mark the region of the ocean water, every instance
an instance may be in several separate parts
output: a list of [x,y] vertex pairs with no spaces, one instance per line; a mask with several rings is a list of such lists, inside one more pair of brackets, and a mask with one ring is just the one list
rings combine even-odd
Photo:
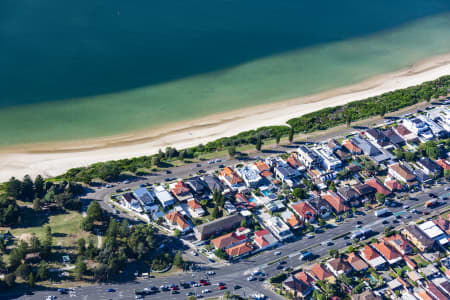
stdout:
[[0,145],[66,140],[112,135],[192,119],[214,113],[307,95],[358,82],[376,75],[401,69],[428,57],[450,52],[450,0],[390,0],[368,1],[242,0],[138,0],[134,1],[104,0],[82,0],[70,3],[56,0],[2,0],[0,4]]

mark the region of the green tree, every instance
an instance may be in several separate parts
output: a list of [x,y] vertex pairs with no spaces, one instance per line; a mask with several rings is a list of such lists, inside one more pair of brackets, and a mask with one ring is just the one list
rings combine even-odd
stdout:
[[294,128],[291,126],[289,130],[289,134],[288,138],[290,143],[292,143],[294,139]]
[[445,180],[450,180],[450,170],[445,170],[444,173],[444,177],[447,179]]
[[14,286],[16,278],[16,275],[14,273],[10,273],[6,275],[5,274],[4,280],[5,284],[10,288],[10,287]]
[[41,175],[37,175],[35,179],[34,184],[35,197],[38,198],[42,198],[42,197],[44,194],[44,181]]
[[103,217],[103,212],[100,206],[96,200],[93,200],[88,207],[86,214],[87,218],[89,218],[95,221],[102,221]]
[[308,197],[307,193],[304,189],[300,188],[295,188],[293,191],[293,195],[298,199],[304,199]]
[[257,151],[261,151],[262,144],[262,140],[261,135],[258,135],[257,140],[255,147]]
[[81,280],[83,276],[86,272],[87,271],[87,267],[82,256],[78,256],[77,259],[75,267],[75,277],[77,280]]
[[32,181],[30,176],[29,175],[25,175],[23,180],[21,192],[21,198],[24,202],[25,201],[31,202],[34,198],[35,193],[34,190],[34,186],[33,181]]
[[21,194],[22,187],[22,183],[17,179],[15,177],[11,177],[7,183],[6,184],[6,194],[7,196],[15,199],[19,199]]
[[228,147],[228,153],[230,157],[234,157],[236,154],[236,150],[235,146],[232,146]]
[[381,105],[380,108],[380,116],[383,117],[385,116],[386,112],[386,107],[385,105]]
[[152,165],[158,167],[160,163],[160,157],[157,155],[156,155],[152,157]]
[[36,277],[38,281],[44,281],[48,279],[50,274],[49,273],[49,269],[47,264],[45,261],[41,261],[39,265],[37,270]]
[[81,255],[85,255],[86,249],[86,242],[84,238],[80,238],[80,240],[79,238],[77,242],[78,248],[78,254]]
[[329,255],[334,258],[338,258],[339,256],[339,251],[335,249],[330,249],[329,251]]
[[182,256],[181,251],[177,251],[177,252],[174,258],[173,263],[176,266],[180,268],[182,268],[184,265],[184,261]]
[[276,144],[279,145],[280,143],[281,138],[281,134],[279,132],[276,136]]
[[33,201],[33,210],[36,211],[40,211],[42,207],[41,202],[42,201],[38,198],[35,198]]
[[218,218],[219,216],[219,211],[217,206],[215,206],[212,211],[211,213],[211,217],[214,219]]
[[31,272],[31,269],[29,265],[25,263],[23,264],[21,264],[16,270],[16,275],[20,277],[25,281],[28,280]]
[[179,229],[176,229],[174,232],[174,236],[176,237],[180,237],[182,233],[181,232]]
[[35,278],[34,273],[31,272],[28,279],[28,284],[31,288],[32,287],[35,285]]
[[221,248],[214,250],[214,252],[215,256],[222,259],[227,260],[229,257],[225,250]]
[[346,114],[345,120],[347,127],[351,127],[350,126],[353,120],[352,112],[350,111],[349,110]]
[[385,200],[386,196],[382,193],[376,192],[375,197],[379,203],[384,204],[385,202]]

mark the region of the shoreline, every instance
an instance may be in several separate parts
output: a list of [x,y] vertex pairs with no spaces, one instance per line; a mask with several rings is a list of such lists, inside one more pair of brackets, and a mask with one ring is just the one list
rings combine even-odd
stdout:
[[0,148],[0,181],[6,181],[12,176],[20,178],[27,173],[33,177],[40,174],[46,177],[58,176],[71,168],[85,166],[97,162],[120,159],[152,154],[169,146],[181,149],[206,143],[219,138],[234,135],[240,132],[258,128],[264,126],[285,124],[289,119],[327,107],[332,106],[342,105],[355,100],[360,100],[387,92],[419,84],[446,75],[450,75],[450,53],[421,61],[405,69],[372,77],[362,82],[312,95],[215,114],[209,115],[198,119],[176,123],[170,125],[113,136],[63,142],[54,142],[6,146]]

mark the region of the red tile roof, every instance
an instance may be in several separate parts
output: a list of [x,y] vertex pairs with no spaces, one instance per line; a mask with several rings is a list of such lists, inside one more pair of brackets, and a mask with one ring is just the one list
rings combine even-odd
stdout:
[[185,185],[183,181],[178,181],[175,185],[172,191],[175,195],[181,195],[187,193],[191,192],[190,191],[186,184]]
[[384,237],[384,240],[397,250],[404,254],[408,254],[412,253],[413,249],[414,248],[412,244],[401,235],[400,234],[396,234],[389,237]]
[[405,136],[411,134],[411,131],[410,131],[405,127],[403,125],[399,125],[395,128],[397,132],[397,133],[403,136]]
[[401,255],[395,250],[391,248],[388,244],[383,241],[381,241],[372,245],[377,249],[378,253],[379,252],[389,261],[401,257]]
[[344,212],[349,210],[349,208],[341,197],[335,193],[331,191],[328,191],[327,194],[323,195],[322,198],[332,206],[337,213],[339,213]]
[[223,249],[239,243],[244,239],[246,239],[245,235],[241,236],[237,236],[234,231],[233,233],[226,234],[211,240],[216,249]]
[[313,265],[310,270],[312,275],[316,277],[317,279],[322,281],[328,279],[326,278],[330,278],[334,277],[326,268],[318,263],[317,263]]
[[254,163],[257,168],[260,171],[258,172],[269,171],[270,169],[270,167],[263,161],[258,161]]
[[197,201],[197,200],[193,199],[189,201],[188,200],[188,204],[190,208],[196,210],[194,209],[202,208],[201,204]]
[[346,140],[343,144],[344,147],[348,149],[350,153],[355,153],[353,154],[361,153],[362,151],[359,147],[353,144],[350,140]]
[[185,229],[190,227],[190,225],[184,218],[181,214],[181,213],[177,211],[173,211],[166,214],[165,217],[169,223],[173,225],[177,224],[178,226],[184,230]]
[[226,167],[221,171],[221,175],[227,179],[231,184],[235,184],[243,182],[242,181],[242,180],[230,167]]
[[388,189],[392,191],[397,191],[402,189],[402,185],[395,179],[391,179],[393,180],[386,181],[385,184]]
[[413,269],[413,270],[417,268],[417,266],[415,262],[406,255],[404,256],[403,257],[407,265],[412,269]]
[[376,189],[378,193],[379,193],[383,194],[387,196],[391,194],[391,191],[386,188],[378,179],[374,178],[370,179],[367,179],[365,183],[370,186]]
[[232,247],[225,250],[228,255],[232,257],[235,257],[243,255],[248,253],[252,251],[253,249],[252,245],[248,242],[246,242]]
[[374,250],[371,246],[367,245],[365,245],[362,250],[361,250],[363,254],[367,261],[368,260],[372,260],[380,256],[380,254]]
[[449,222],[445,219],[440,216],[440,217],[436,218],[438,219],[433,220],[434,224],[435,224],[442,230],[448,234],[450,234],[450,222]]
[[292,205],[292,207],[298,215],[304,219],[309,220],[314,218],[317,214],[317,213],[308,203],[304,202],[302,202]]
[[292,168],[296,169],[300,167],[301,167],[305,166],[300,162],[295,155],[296,154],[290,153],[292,154],[288,157],[287,162]]
[[450,163],[448,162],[444,159],[440,159],[435,162],[445,170],[450,170]]
[[308,273],[304,272],[300,272],[296,274],[295,273],[294,277],[306,283],[306,284],[310,284],[315,281],[314,280]]
[[359,271],[363,270],[368,268],[368,265],[358,256],[354,253],[351,253],[347,255],[347,262],[351,265],[354,270]]

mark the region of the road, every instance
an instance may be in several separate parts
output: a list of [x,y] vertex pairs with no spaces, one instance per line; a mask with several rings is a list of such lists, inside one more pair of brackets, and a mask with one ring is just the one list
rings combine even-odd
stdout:
[[[221,267],[216,267],[212,265],[202,265],[202,270],[194,272],[186,272],[166,277],[154,278],[119,284],[105,284],[75,289],[76,299],[134,299],[134,290],[154,286],[177,284],[184,282],[197,281],[201,279],[209,279],[213,286],[186,289],[182,289],[179,294],[174,295],[164,292],[146,296],[146,299],[186,299],[186,293],[190,291],[201,294],[201,290],[206,288],[211,290],[210,296],[224,294],[214,285],[218,282],[225,282],[228,289],[233,289],[234,284],[243,287],[233,293],[249,296],[257,292],[263,293],[270,299],[283,299],[279,296],[263,287],[264,282],[256,281],[250,282],[245,279],[255,270],[260,270],[264,272],[267,278],[277,274],[282,271],[275,269],[278,264],[274,261],[281,259],[287,261],[286,266],[297,268],[305,263],[298,258],[301,251],[307,250],[321,256],[326,255],[331,248],[340,249],[345,248],[347,241],[344,237],[332,240],[335,237],[357,230],[357,221],[361,222],[364,228],[370,227],[374,232],[383,232],[386,225],[381,222],[387,219],[391,225],[397,226],[425,217],[430,217],[422,214],[410,213],[411,208],[420,206],[419,210],[424,211],[423,205],[429,198],[428,193],[432,192],[441,197],[449,197],[449,192],[444,189],[449,184],[442,184],[422,192],[411,194],[411,199],[402,201],[402,205],[410,205],[410,210],[405,210],[401,207],[390,208],[393,214],[401,216],[401,220],[395,221],[397,217],[379,218],[375,217],[372,211],[364,215],[358,215],[335,227],[328,229],[323,233],[317,234],[311,240],[305,237],[272,250]],[[32,296],[23,296],[19,299],[44,299],[46,295],[57,295],[57,291],[45,292],[41,291]],[[213,269],[217,275],[207,277],[206,272]],[[58,295],[58,299],[70,299],[70,295]],[[325,241],[333,241],[333,246],[321,245]],[[117,291],[113,293],[107,292],[107,288],[113,288]],[[281,251],[281,256],[274,255],[275,251]],[[434,209],[439,209],[445,206]]]

